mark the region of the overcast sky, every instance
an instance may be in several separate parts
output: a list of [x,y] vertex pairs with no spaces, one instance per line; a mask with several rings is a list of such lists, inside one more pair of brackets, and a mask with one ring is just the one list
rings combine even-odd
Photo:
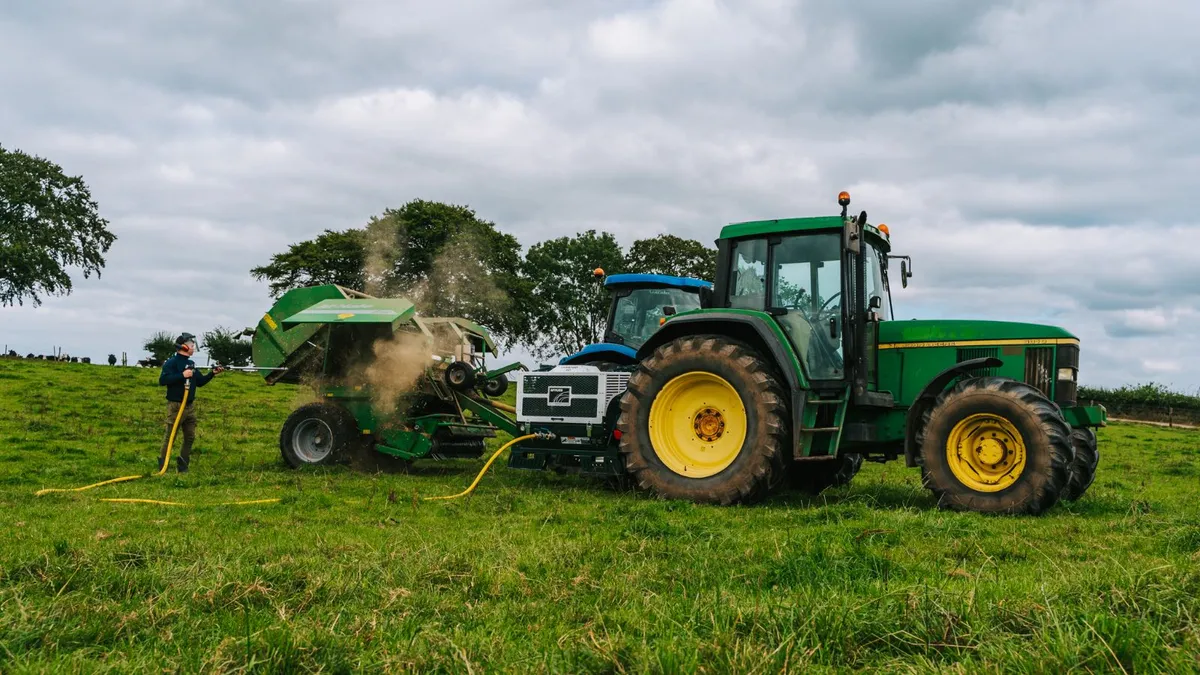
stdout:
[[126,350],[134,361],[147,334],[253,326],[272,301],[247,271],[292,243],[330,229],[362,226],[370,216],[418,197],[468,205],[525,244],[594,227],[610,231],[622,242],[666,232],[711,242],[725,222],[836,213],[836,192],[850,190],[854,205],[891,228],[895,252],[913,255],[915,274],[908,289],[895,288],[896,316],[1010,319],[1061,324],[1082,338],[1082,383],[1108,385],[1156,380],[1190,392],[1200,388],[1200,361],[1192,356],[1200,295],[1200,124],[1200,4],[1191,0],[903,1],[882,0],[462,1],[37,0],[0,5],[0,144],[49,158],[86,180],[117,237],[101,278],[80,279],[72,296],[0,311],[0,342],[21,353],[64,350],[97,359]]

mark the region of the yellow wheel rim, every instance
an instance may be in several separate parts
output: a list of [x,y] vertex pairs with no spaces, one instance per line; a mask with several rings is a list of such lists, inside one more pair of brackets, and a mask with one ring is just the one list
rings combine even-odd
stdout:
[[691,478],[702,478],[715,475],[730,465],[738,455],[746,438],[747,415],[738,392],[724,379],[712,373],[699,371],[682,374],[672,379],[658,392],[650,408],[648,431],[654,452],[667,468],[680,475]]
[[1020,433],[1007,419],[990,413],[978,413],[964,419],[954,426],[947,439],[946,450],[949,467],[956,478],[970,489],[981,492],[996,492],[1011,486],[1021,475],[1026,465],[1027,452]]

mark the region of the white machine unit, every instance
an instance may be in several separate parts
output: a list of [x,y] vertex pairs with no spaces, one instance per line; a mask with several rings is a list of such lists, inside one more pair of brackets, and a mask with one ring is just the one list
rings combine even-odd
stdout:
[[603,423],[607,407],[613,398],[622,394],[627,387],[630,373],[622,372],[602,371],[594,366],[584,365],[568,366],[556,366],[548,371],[522,372],[518,374],[516,399],[517,409],[516,417],[519,422],[592,424]]

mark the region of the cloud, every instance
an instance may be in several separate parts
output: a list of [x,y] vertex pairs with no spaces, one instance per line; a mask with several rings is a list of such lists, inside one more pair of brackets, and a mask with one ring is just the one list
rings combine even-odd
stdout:
[[330,230],[363,225],[370,216],[418,197],[467,204],[526,244],[591,228],[612,231],[625,245],[649,233],[669,232],[711,243],[725,222],[836,212],[835,193],[847,188],[873,221],[889,223],[897,252],[914,255],[915,277],[895,298],[897,315],[1042,321],[1065,326],[1083,341],[1081,380],[1113,386],[1167,373],[1188,390],[1200,387],[1200,367],[1177,337],[1199,331],[1200,269],[1192,261],[1200,241],[1193,177],[1200,168],[1200,132],[1192,122],[1200,99],[1199,50],[1190,38],[1200,7],[1178,2],[974,2],[631,0],[548,3],[520,0],[399,4],[378,0],[292,3],[177,0],[159,2],[57,0],[0,9],[0,86],[14,94],[0,112],[1,143],[51,158],[86,179],[118,237],[101,279],[78,280],[74,295],[31,307],[0,309],[0,338],[24,353],[57,343],[75,352],[131,351],[153,330],[200,332],[216,325],[252,325],[271,302],[247,271],[290,243]]

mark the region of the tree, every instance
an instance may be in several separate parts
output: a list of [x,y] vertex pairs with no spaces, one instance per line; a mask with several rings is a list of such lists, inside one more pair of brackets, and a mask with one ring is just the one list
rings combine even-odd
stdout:
[[602,340],[610,298],[592,272],[598,266],[610,274],[622,272],[625,268],[625,260],[619,245],[611,234],[589,230],[574,237],[563,237],[542,242],[531,247],[526,255],[523,270],[529,284],[530,306],[538,309],[529,313],[524,341],[538,358],[571,353],[587,345]]
[[716,266],[716,250],[705,246],[698,241],[667,234],[651,238],[634,241],[625,259],[625,267],[632,272],[697,278],[709,281],[715,280]]
[[116,238],[108,229],[108,222],[100,216],[87,186],[79,176],[66,176],[59,164],[18,150],[10,151],[0,146],[0,306],[20,304],[28,297],[36,307],[41,304],[41,295],[68,295],[74,287],[66,268],[72,266],[81,268],[86,279],[94,272],[98,278],[105,263],[105,255]]
[[175,338],[169,333],[165,331],[159,331],[154,334],[144,343],[143,348],[151,354],[153,358],[159,362],[164,362],[168,359],[177,351],[174,342]]
[[520,278],[520,246],[514,236],[500,232],[494,223],[479,218],[472,209],[464,206],[415,199],[396,209],[388,209],[368,222],[364,228],[335,233],[328,231],[317,239],[293,244],[287,252],[273,256],[271,264],[251,270],[256,279],[269,280],[274,298],[293,288],[332,282],[374,295],[409,297],[423,315],[463,316],[488,327],[500,345],[524,333],[527,323],[525,312],[528,285]]
[[352,229],[341,232],[326,230],[315,239],[292,244],[286,252],[274,255],[269,264],[251,269],[251,274],[256,280],[269,280],[271,297],[278,298],[289,290],[300,287],[329,284],[335,284],[362,291],[365,283],[363,272],[365,256],[365,234],[362,230]]
[[228,366],[248,366],[252,357],[252,342],[242,339],[242,332],[228,329],[219,326],[211,331],[204,333],[202,337],[204,349],[216,364]]

